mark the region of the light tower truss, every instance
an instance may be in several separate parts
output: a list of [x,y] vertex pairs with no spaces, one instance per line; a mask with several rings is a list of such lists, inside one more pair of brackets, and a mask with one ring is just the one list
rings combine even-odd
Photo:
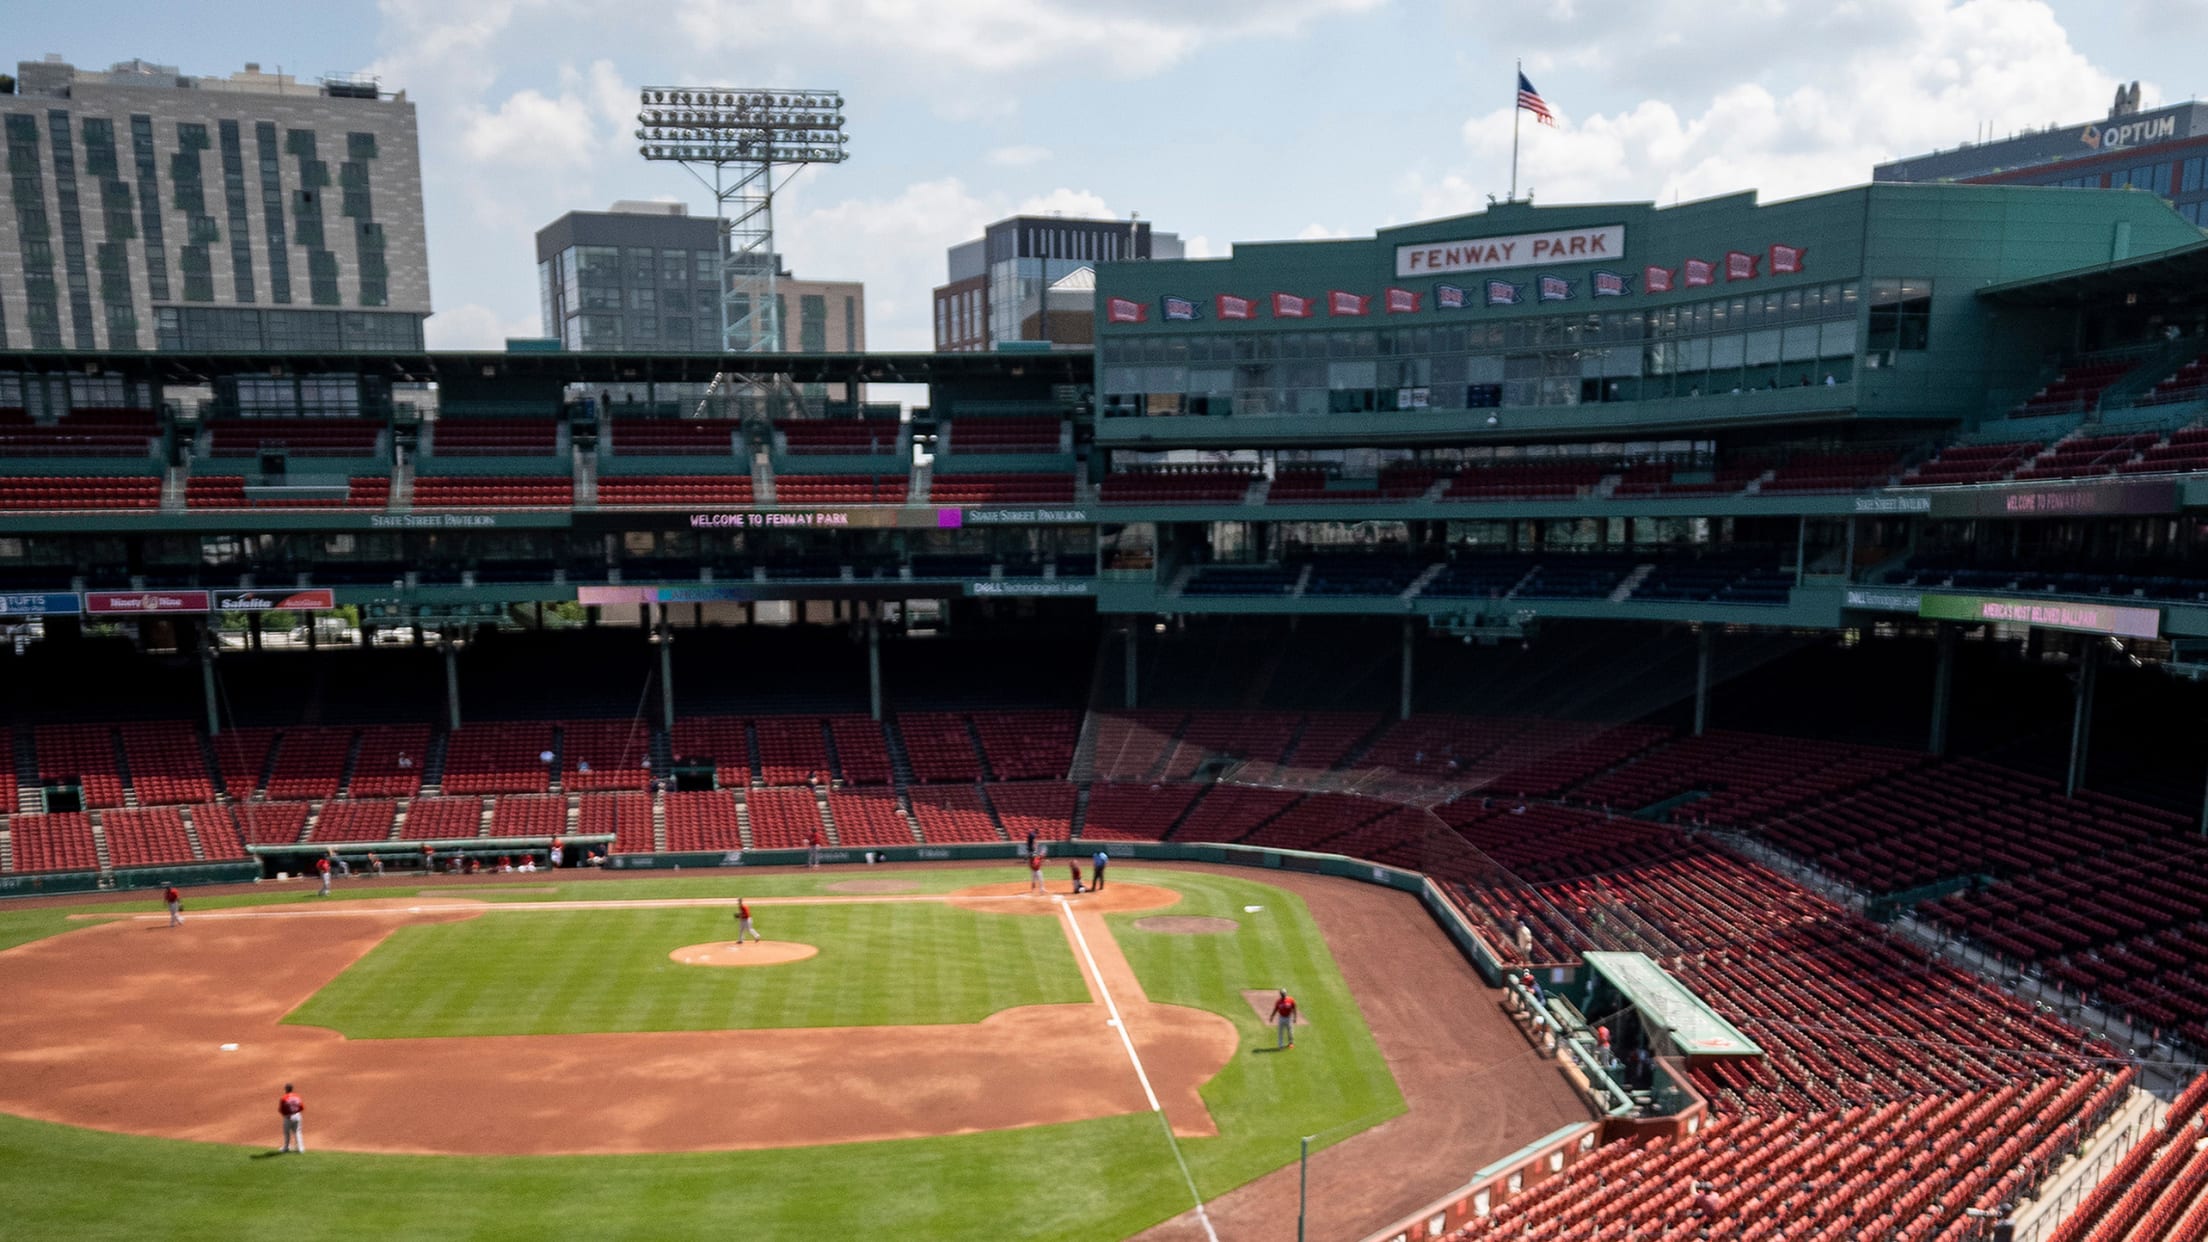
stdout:
[[[679,163],[713,193],[720,242],[719,309],[722,349],[732,352],[775,352],[786,348],[777,289],[778,264],[773,229],[773,196],[805,165],[842,163],[848,156],[841,92],[812,89],[649,86],[642,88],[635,134],[646,161]],[[715,380],[715,391],[760,387],[761,381],[722,376]]]

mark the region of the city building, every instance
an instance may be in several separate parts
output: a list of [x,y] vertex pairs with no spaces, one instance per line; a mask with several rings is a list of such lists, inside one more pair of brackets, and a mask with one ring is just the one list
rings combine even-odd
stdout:
[[1180,259],[1184,251],[1176,234],[1156,231],[1148,222],[1020,216],[990,224],[981,238],[955,246],[948,253],[948,282],[933,291],[935,349],[954,352],[986,350],[1014,341],[1085,347],[1093,342],[1095,264],[1130,259]]
[[[568,212],[535,235],[544,334],[575,350],[621,350],[651,352],[718,352],[721,347],[720,309],[717,303],[719,227],[714,218],[692,217],[681,203],[621,201],[604,212]],[[805,280],[789,274],[775,255],[782,347],[804,352],[857,352],[866,349],[864,288],[861,282]]]
[[0,184],[0,345],[83,350],[401,350],[422,348],[422,323],[431,310],[415,110],[403,93],[385,94],[373,80],[333,77],[310,83],[251,64],[229,77],[191,77],[171,67],[132,60],[95,72],[50,57],[19,64],[13,94],[0,96],[10,177]]
[[2068,125],[1907,157],[1877,166],[1872,177],[1879,182],[1964,182],[2085,188],[2142,188],[2171,202],[2188,222],[2208,227],[2208,104],[2188,102],[2147,112],[2139,112],[2137,83],[2119,89],[2117,101],[2104,120]]

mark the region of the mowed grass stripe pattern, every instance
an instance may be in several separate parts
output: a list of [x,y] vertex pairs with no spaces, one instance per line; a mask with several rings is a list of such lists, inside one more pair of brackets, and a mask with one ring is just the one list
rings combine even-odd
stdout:
[[[35,1238],[311,1239],[403,1236],[411,1239],[660,1238],[673,1236],[848,1237],[1114,1242],[1189,1208],[1188,1193],[1157,1117],[1142,1115],[944,1138],[748,1152],[605,1157],[435,1158],[327,1153],[260,1161],[252,1149],[115,1135],[0,1116],[0,1179],[8,1214],[0,1236]],[[1130,928],[1139,915],[1111,916],[1115,935],[1150,996],[1224,1013],[1246,1036],[1244,1051],[1204,1092],[1221,1137],[1180,1141],[1206,1199],[1295,1159],[1299,1136],[1316,1133],[1320,1147],[1403,1111],[1402,1100],[1301,901],[1282,890],[1228,876],[1117,863],[1113,879],[1165,885],[1185,894],[1169,913],[1236,918],[1242,929],[1226,937],[1159,935]],[[1243,987],[1291,986],[1313,1020],[1290,1055],[1258,1054],[1273,1037],[1240,997]],[[1015,940],[1048,928],[1055,952],[1067,952],[1057,920],[978,915],[988,954],[1011,952]],[[651,878],[619,896],[725,896],[734,880]],[[1003,877],[998,869],[936,868],[893,874],[936,892]],[[0,912],[0,940],[22,941],[63,929],[58,911]],[[813,891],[813,876],[752,876],[741,892]],[[686,911],[712,930],[677,943],[733,938],[727,909]],[[796,940],[786,907],[758,909],[764,934]],[[822,963],[828,953],[792,967],[726,972],[755,978]],[[387,1003],[408,1001],[418,980],[385,987]],[[582,884],[563,896],[608,896],[609,884]],[[414,965],[424,973],[455,967],[434,955]],[[603,967],[603,932],[591,932],[593,965]],[[1070,992],[1082,988],[1069,955],[1063,968]],[[519,911],[478,920],[541,917]],[[1118,1060],[1099,1073],[1131,1072]]]
[[[1186,1206],[1188,1196],[1156,1119],[1138,1114],[1077,1123],[931,1139],[725,1153],[533,1158],[420,1157],[325,1153],[262,1159],[241,1148],[113,1135],[0,1115],[0,1178],[8,1215],[0,1237],[91,1242],[160,1238],[172,1242],[315,1242],[398,1237],[414,1242],[530,1242],[550,1238],[657,1242],[668,1238],[974,1240],[978,1242],[1118,1242]],[[276,1117],[270,1108],[270,1148],[278,1141]]]
[[[1201,1091],[1221,1131],[1218,1138],[1181,1140],[1201,1194],[1213,1198],[1295,1157],[1301,1136],[1314,1135],[1314,1151],[1405,1111],[1406,1104],[1324,940],[1300,897],[1276,888],[1210,872],[1168,872],[1160,878],[1183,895],[1170,914],[1235,920],[1240,928],[1231,934],[1169,934],[1140,930],[1141,913],[1110,916],[1113,933],[1151,1000],[1208,1009],[1232,1019],[1243,1037],[1241,1052]],[[1296,997],[1308,1026],[1298,1026],[1295,1049],[1275,1054],[1276,1031],[1242,997],[1243,990],[1285,987]]]
[[804,961],[754,969],[679,965],[667,954],[685,945],[734,939],[737,925],[728,908],[487,912],[472,921],[403,927],[286,1017],[287,1022],[327,1027],[355,1039],[975,1023],[1000,1010],[1023,1005],[1086,1003],[1089,994],[1056,920],[983,913],[931,902],[871,902],[859,904],[753,907],[758,930],[769,938],[815,944],[820,953]]

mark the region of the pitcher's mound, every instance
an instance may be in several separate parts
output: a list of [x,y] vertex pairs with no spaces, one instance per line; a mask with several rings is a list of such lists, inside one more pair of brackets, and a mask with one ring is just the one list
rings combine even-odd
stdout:
[[680,964],[727,967],[771,966],[803,960],[815,956],[818,950],[816,945],[768,940],[743,942],[740,946],[735,941],[697,944],[676,949],[669,954],[670,959]]

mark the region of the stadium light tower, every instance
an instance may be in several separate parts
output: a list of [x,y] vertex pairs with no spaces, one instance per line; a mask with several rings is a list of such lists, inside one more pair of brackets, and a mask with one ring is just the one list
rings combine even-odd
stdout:
[[772,206],[778,168],[787,170],[781,185],[806,165],[842,163],[848,158],[842,93],[833,90],[648,86],[641,89],[636,137],[646,161],[680,163],[714,193],[721,241],[720,316],[723,349],[733,352],[778,351],[783,345],[776,293]]

